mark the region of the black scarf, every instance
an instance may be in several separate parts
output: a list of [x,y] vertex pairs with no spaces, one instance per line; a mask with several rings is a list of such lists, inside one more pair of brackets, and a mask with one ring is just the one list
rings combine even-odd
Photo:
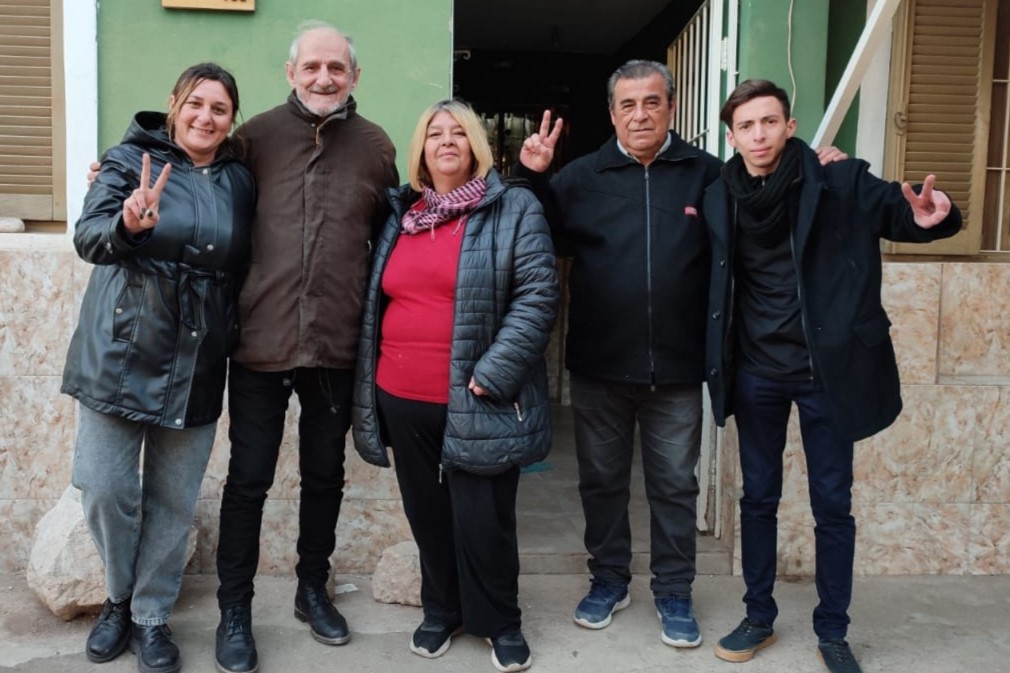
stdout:
[[801,149],[799,142],[791,138],[786,142],[779,165],[773,173],[763,176],[750,176],[740,154],[735,155],[722,167],[722,176],[731,195],[738,204],[740,214],[738,222],[743,234],[748,236],[761,248],[772,248],[789,234],[790,214],[794,210],[795,192],[792,188],[800,179]]

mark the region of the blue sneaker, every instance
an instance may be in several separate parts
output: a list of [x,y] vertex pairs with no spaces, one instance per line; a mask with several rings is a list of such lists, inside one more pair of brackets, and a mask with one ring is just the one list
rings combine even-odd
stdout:
[[575,623],[586,628],[597,630],[605,628],[612,622],[612,614],[627,607],[630,603],[630,596],[626,585],[612,584],[593,581],[589,592],[580,602],[576,609],[574,616]]
[[656,597],[655,602],[658,617],[662,624],[661,641],[670,646],[684,648],[691,648],[699,646],[702,640],[698,624],[693,611],[691,598],[670,597]]

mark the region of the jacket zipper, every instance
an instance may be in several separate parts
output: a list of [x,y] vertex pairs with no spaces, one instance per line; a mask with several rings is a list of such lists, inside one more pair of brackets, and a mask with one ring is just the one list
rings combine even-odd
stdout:
[[[396,196],[397,203],[391,203],[394,212],[398,218],[402,218],[403,213],[403,209],[396,206],[403,206],[403,202],[397,191]],[[504,191],[490,199],[479,204],[478,208],[483,209],[496,202]],[[438,468],[438,483],[442,485],[443,481],[444,466],[440,457]],[[455,325],[456,310],[454,301],[453,310],[453,325]],[[518,403],[516,403],[516,409],[520,422],[522,419],[521,414],[518,407]],[[459,269],[457,269],[457,275],[456,284],[459,285]],[[464,236],[466,235],[465,230],[465,226],[461,226]],[[376,348],[378,339],[372,339]],[[477,211],[476,207],[470,214]],[[388,262],[388,254],[385,261]],[[467,218],[470,218],[468,213]]]
[[518,401],[515,401],[513,405],[516,413],[517,419],[520,422],[524,421],[522,413],[521,408]]
[[647,314],[648,336],[648,352],[650,371],[650,390],[655,392],[655,366],[653,342],[654,335],[653,314],[652,267],[651,244],[651,192],[649,167],[647,164],[644,169],[646,217],[645,221],[646,227],[646,252],[647,290]]

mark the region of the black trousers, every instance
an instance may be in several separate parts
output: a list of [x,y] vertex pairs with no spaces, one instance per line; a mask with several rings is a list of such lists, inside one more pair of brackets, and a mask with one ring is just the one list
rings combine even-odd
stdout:
[[218,601],[221,607],[251,602],[254,591],[254,579],[259,560],[259,543],[264,503],[274,478],[291,392],[297,393],[301,408],[299,420],[299,447],[300,497],[297,576],[302,583],[321,587],[328,579],[330,569],[329,558],[336,546],[335,530],[343,494],[345,439],[350,423],[350,406],[353,378],[353,371],[318,368],[302,368],[281,372],[256,372],[232,361],[228,384],[231,452],[228,474],[222,497],[217,562],[219,580]]
[[419,549],[422,579],[421,596],[425,617],[449,624],[461,623],[467,633],[481,637],[496,637],[504,632],[521,626],[521,611],[518,605],[518,582],[519,566],[515,511],[519,474],[518,466],[495,476],[481,476],[458,470],[443,473],[440,469],[441,453],[446,421],[446,405],[407,400],[393,396],[379,389],[377,393],[378,408],[385,437],[391,442],[398,481],[406,516]]

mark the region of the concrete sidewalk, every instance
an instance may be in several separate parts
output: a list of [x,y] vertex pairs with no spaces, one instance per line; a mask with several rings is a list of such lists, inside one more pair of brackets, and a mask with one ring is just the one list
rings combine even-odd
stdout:
[[[776,591],[781,613],[776,628],[780,641],[745,664],[729,664],[713,657],[714,642],[734,627],[743,616],[740,577],[706,576],[696,580],[695,603],[705,641],[697,650],[679,650],[662,645],[646,576],[636,576],[632,586],[632,604],[606,630],[590,631],[573,625],[571,613],[588,585],[584,575],[523,575],[520,581],[525,633],[533,650],[533,670],[545,673],[606,672],[669,673],[676,671],[735,673],[819,673],[825,670],[818,660],[809,618],[816,599],[812,581],[779,582]],[[858,577],[856,584],[849,640],[866,673],[1010,672],[1010,577]],[[336,604],[349,620],[354,635],[348,646],[330,647],[316,643],[292,614],[293,579],[260,576],[254,606],[254,624],[262,673],[368,672],[494,673],[486,643],[471,636],[458,637],[442,659],[425,660],[408,652],[407,641],[420,619],[420,609],[380,604],[372,600],[368,578],[342,577]],[[51,673],[78,672],[131,673],[137,670],[136,658],[128,652],[111,663],[96,665],[87,662],[82,651],[93,617],[64,622],[53,617],[36,599],[20,575],[2,575],[0,585],[0,671]],[[213,645],[217,616],[214,576],[188,576],[171,624],[183,657],[183,672],[214,672]]]

